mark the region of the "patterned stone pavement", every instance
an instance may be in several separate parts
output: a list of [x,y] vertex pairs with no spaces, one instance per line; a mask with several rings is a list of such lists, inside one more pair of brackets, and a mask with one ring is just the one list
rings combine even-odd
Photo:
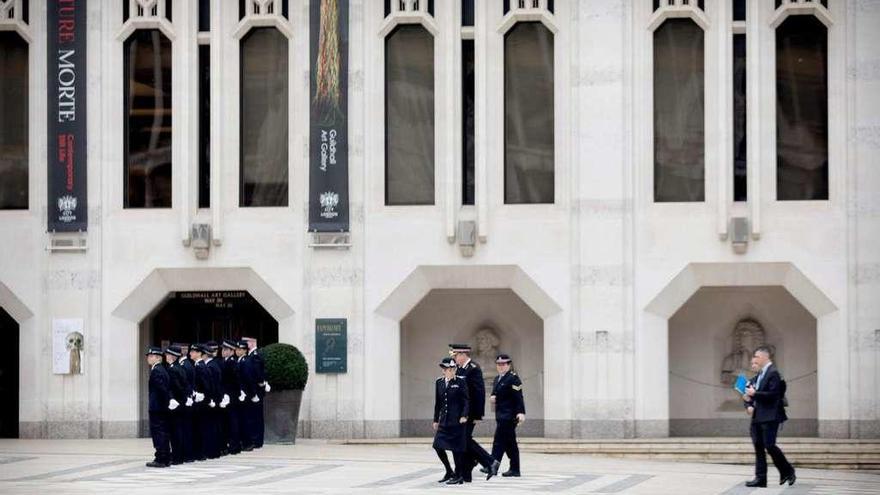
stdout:
[[458,493],[609,494],[666,494],[761,495],[766,494],[855,495],[880,494],[880,474],[800,469],[798,482],[791,488],[747,489],[742,483],[751,475],[751,467],[724,465],[622,460],[573,455],[523,454],[523,478],[476,479],[472,484],[452,487],[435,483],[443,473],[431,450],[417,446],[347,446],[325,441],[305,440],[294,446],[268,446],[252,453],[161,469],[151,469],[143,466],[150,454],[149,440],[0,440],[0,493],[102,493],[119,494],[156,492],[165,493],[214,493],[220,488],[236,493],[339,493],[402,494],[454,492]]

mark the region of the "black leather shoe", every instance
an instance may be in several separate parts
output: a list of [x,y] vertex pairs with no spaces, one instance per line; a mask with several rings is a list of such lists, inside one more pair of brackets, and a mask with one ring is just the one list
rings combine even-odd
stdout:
[[500,467],[500,463],[498,460],[494,460],[489,468],[489,471],[486,478],[487,481],[492,478],[492,477],[497,475]]
[[489,471],[489,469],[485,467],[481,467],[480,470],[481,473],[487,474]]
[[160,462],[156,461],[150,461],[152,462],[148,462],[144,465],[147,467],[154,468],[165,468],[169,467],[169,463]]
[[793,485],[796,481],[796,475],[794,471],[794,469],[789,475],[781,478],[779,484],[782,485],[786,483],[786,481],[789,485],[789,486]]
[[242,451],[247,452],[253,451],[253,447],[249,446],[244,446],[246,447],[242,447]]
[[767,483],[766,479],[762,479],[756,478],[752,480],[745,483],[745,486],[750,487],[766,487]]
[[454,477],[445,482],[448,486],[449,485],[463,484],[464,480],[460,477]]
[[519,471],[515,471],[509,470],[501,474],[502,477],[519,477],[521,476]]
[[444,483],[455,477],[453,472],[446,472],[443,478],[439,480],[438,479],[438,483]]

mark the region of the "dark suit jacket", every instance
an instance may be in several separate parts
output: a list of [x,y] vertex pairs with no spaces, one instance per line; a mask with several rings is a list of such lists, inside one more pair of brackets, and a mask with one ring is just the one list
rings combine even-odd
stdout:
[[443,426],[455,426],[460,424],[459,421],[461,417],[468,417],[470,403],[469,399],[467,382],[463,377],[456,376],[446,385],[444,377],[439,377],[435,383],[435,401],[433,421],[438,423]]
[[152,367],[150,372],[148,385],[149,397],[149,412],[163,412],[168,411],[168,407],[171,396],[170,392],[169,377],[168,373],[163,365],[160,363]]
[[496,376],[493,383],[493,388],[492,395],[495,396],[496,420],[511,420],[516,419],[516,414],[525,414],[524,401],[522,391],[522,383],[519,377],[514,372],[510,371],[502,376]]
[[787,420],[787,416],[784,407],[785,385],[774,363],[767,370],[760,383],[759,387],[753,397],[753,401],[755,409],[752,419],[752,423],[783,422]]
[[457,368],[456,374],[466,380],[470,402],[468,420],[481,420],[485,414],[485,388],[482,370],[476,362],[470,361],[463,367]]

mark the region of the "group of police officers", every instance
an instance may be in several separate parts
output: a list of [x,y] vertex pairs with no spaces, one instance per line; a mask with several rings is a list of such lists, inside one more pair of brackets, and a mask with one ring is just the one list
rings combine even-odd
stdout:
[[224,340],[218,357],[218,344],[212,341],[202,344],[173,344],[164,349],[150,346],[146,351],[147,361],[151,368],[149,378],[149,424],[156,457],[146,466],[158,468],[232,455],[262,447],[264,432],[263,399],[271,388],[266,380],[264,359],[256,349],[256,341],[250,337],[238,341]]
[[[452,485],[471,482],[473,469],[480,463],[487,480],[498,474],[503,455],[507,454],[510,464],[509,470],[501,474],[505,477],[520,477],[519,452],[516,437],[516,427],[526,419],[521,380],[512,369],[512,360],[508,354],[498,354],[495,364],[498,374],[494,380],[490,400],[495,405],[496,427],[491,455],[473,439],[474,426],[485,416],[485,390],[483,373],[479,365],[470,358],[471,348],[468,344],[450,344],[450,357],[443,358],[439,364],[444,374],[435,381],[435,402],[432,426],[435,432],[433,447],[445,469],[445,475],[437,482]],[[452,451],[455,468],[450,465],[446,451]]]

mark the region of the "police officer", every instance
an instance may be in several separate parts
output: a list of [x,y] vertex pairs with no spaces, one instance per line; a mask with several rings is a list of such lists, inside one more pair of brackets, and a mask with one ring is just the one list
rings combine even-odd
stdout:
[[229,340],[224,340],[222,346],[222,381],[224,393],[223,401],[221,404],[223,412],[223,423],[224,437],[227,441],[228,453],[235,455],[241,452],[241,445],[238,424],[238,407],[241,390],[237,363],[234,353],[237,346],[236,342]]
[[181,464],[185,461],[184,432],[185,425],[183,419],[183,413],[187,400],[191,400],[187,394],[187,379],[185,370],[177,361],[181,354],[179,347],[173,345],[164,350],[165,359],[170,382],[170,388],[171,400],[169,406],[168,422],[171,447],[171,465]]
[[253,427],[251,423],[251,411],[252,399],[255,395],[254,384],[250,365],[247,354],[248,348],[247,340],[238,340],[235,352],[237,363],[240,390],[238,397],[238,412],[237,417],[238,421],[241,446],[241,450],[248,452],[253,450]]
[[508,471],[501,474],[505,477],[520,477],[520,463],[518,446],[516,436],[516,427],[525,420],[525,411],[521,380],[511,369],[512,360],[508,354],[499,354],[496,358],[496,368],[498,375],[494,379],[490,401],[495,404],[496,428],[493,444],[492,453],[493,458],[500,462],[504,454],[508,455],[510,466]]
[[186,401],[181,409],[180,419],[181,425],[180,431],[182,435],[184,462],[192,462],[195,460],[194,453],[194,445],[196,441],[193,434],[193,387],[195,370],[193,360],[189,357],[190,345],[185,343],[174,343],[180,349],[181,357],[177,359],[177,363],[185,371],[186,385]]
[[213,429],[216,440],[216,452],[217,456],[223,456],[228,455],[227,440],[224,434],[223,423],[225,419],[225,412],[223,411],[230,401],[230,397],[225,394],[223,387],[223,368],[222,359],[217,357],[218,345],[215,341],[210,341],[205,344],[208,351],[208,357],[205,361],[209,368],[213,392],[212,398],[216,406],[212,408],[210,412],[212,416]]
[[266,379],[265,370],[265,362],[257,347],[256,339],[249,337],[242,338],[248,343],[248,361],[255,394],[251,399],[250,413],[252,429],[251,434],[251,441],[254,449],[258,449],[263,446],[264,438],[264,419],[263,400],[266,393],[270,392],[271,388]]
[[150,346],[146,352],[146,360],[151,369],[148,384],[149,406],[148,410],[150,433],[155,451],[154,460],[146,463],[146,467],[160,468],[169,467],[171,459],[168,432],[168,416],[169,408],[175,402],[170,393],[169,375],[162,364],[163,352],[161,348]]
[[466,426],[467,450],[463,460],[464,468],[462,475],[464,482],[471,482],[473,469],[478,462],[487,469],[487,480],[496,475],[501,464],[495,459],[472,438],[476,422],[481,421],[485,413],[485,388],[483,374],[479,365],[470,359],[471,347],[467,344],[450,344],[450,351],[458,367],[456,374],[466,380],[470,399],[470,407]]
[[[445,468],[445,475],[437,482],[451,484],[462,484],[464,480],[462,471],[465,466],[464,457],[467,445],[466,432],[466,425],[468,420],[469,406],[468,388],[465,379],[456,376],[456,363],[450,356],[442,359],[439,365],[443,372],[443,376],[439,377],[435,383],[435,400],[432,426],[435,432],[433,447]],[[447,450],[452,451],[456,469],[452,470],[445,452]]]
[[193,421],[198,430],[199,450],[196,456],[196,460],[202,461],[208,458],[215,458],[219,457],[214,426],[214,417],[213,410],[217,405],[213,398],[215,394],[211,377],[211,371],[206,361],[209,359],[207,348],[200,344],[194,344],[191,349],[191,353],[196,361],[195,370],[194,395],[195,408]]

